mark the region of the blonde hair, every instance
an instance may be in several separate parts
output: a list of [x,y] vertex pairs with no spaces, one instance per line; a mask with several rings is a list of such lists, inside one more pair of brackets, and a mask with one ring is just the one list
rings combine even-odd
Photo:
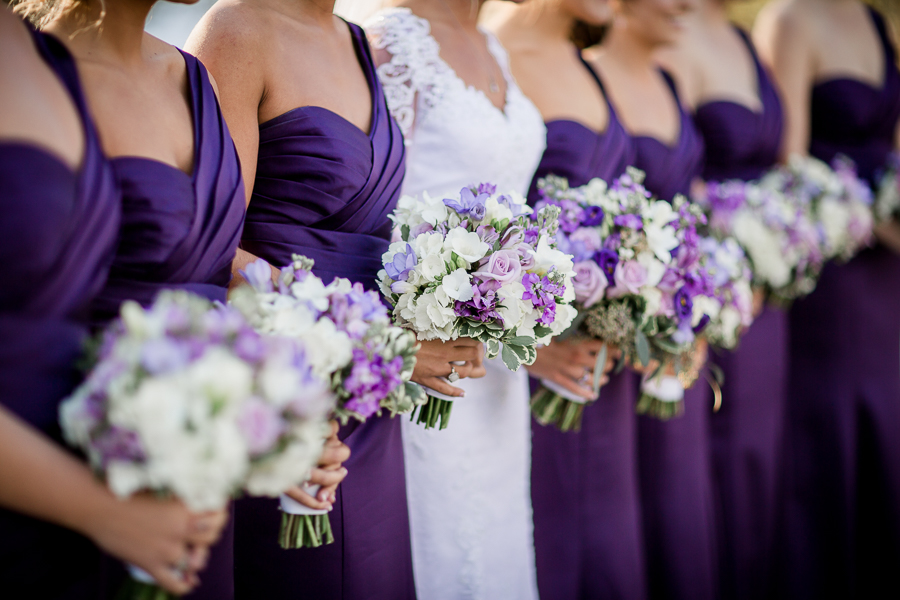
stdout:
[[89,5],[87,0],[11,0],[9,4],[13,11],[29,21],[38,29],[42,29],[55,19],[65,16],[73,16],[82,30],[88,27],[99,26],[105,14],[105,0],[100,0],[100,13],[96,20],[88,22]]

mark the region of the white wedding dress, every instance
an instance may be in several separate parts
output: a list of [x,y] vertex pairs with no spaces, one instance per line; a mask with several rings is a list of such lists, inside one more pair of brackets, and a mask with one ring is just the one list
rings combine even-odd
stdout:
[[[415,581],[419,600],[455,600],[465,598],[492,600],[531,600],[537,598],[530,491],[531,434],[527,374],[523,367],[513,374],[497,359],[488,362],[485,378],[459,381],[467,396],[455,401],[447,430],[425,430],[422,426],[404,419],[403,435]],[[391,110],[404,133],[407,146],[404,194],[452,194],[469,185],[488,181],[497,185],[499,191],[514,190],[525,195],[545,147],[546,133],[540,113],[520,91],[508,72],[508,57],[497,39],[485,32],[489,48],[504,74],[508,88],[504,111],[498,110],[482,92],[466,85],[439,56],[439,46],[430,33],[429,23],[404,8],[380,11],[365,24],[374,48],[391,54],[391,61],[377,69]]]

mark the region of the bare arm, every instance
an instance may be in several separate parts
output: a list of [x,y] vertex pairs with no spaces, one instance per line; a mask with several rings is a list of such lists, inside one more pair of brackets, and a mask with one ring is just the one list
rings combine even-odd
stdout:
[[780,5],[765,8],[761,13],[752,34],[762,60],[768,65],[779,88],[785,110],[786,126],[781,153],[783,159],[794,153],[805,155],[808,151],[810,136],[810,111],[811,91],[816,73],[815,52],[810,33],[804,25],[802,17],[790,12]]
[[191,572],[183,579],[176,576],[171,567],[190,555],[191,568],[196,571],[204,566],[208,546],[216,540],[225,521],[225,513],[221,511],[193,516],[181,503],[140,496],[120,501],[95,478],[86,465],[69,454],[39,432],[0,405],[0,506],[77,531],[91,539],[110,554],[144,569],[166,588],[177,593],[185,593],[197,585],[196,576]]

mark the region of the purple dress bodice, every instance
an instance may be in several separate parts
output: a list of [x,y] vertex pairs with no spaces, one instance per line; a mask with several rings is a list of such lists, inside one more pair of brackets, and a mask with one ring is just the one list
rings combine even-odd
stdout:
[[159,290],[173,288],[184,289],[214,300],[224,301],[231,274],[231,266],[239,241],[244,214],[245,199],[238,156],[205,67],[192,55],[182,52],[187,67],[194,132],[194,174],[189,175],[173,166],[149,158],[122,156],[111,160],[122,197],[122,223],[118,248],[107,284],[93,304],[93,319],[99,325],[116,316],[123,300],[135,300],[145,306],[151,304]]
[[[781,444],[787,388],[788,362],[787,358],[788,328],[786,312],[767,306],[741,338],[740,345],[732,351],[721,350],[712,353],[709,359],[721,368],[724,376],[721,409],[711,417],[711,443],[716,492],[721,598],[731,600],[762,600],[771,589],[778,500],[777,491],[781,465]],[[771,79],[757,57],[753,44],[743,31],[736,28],[755,64],[757,76],[757,91],[761,106],[758,111],[731,101],[710,101],[695,108],[695,120],[704,138],[706,151],[703,178],[709,181],[757,179],[777,164],[784,121],[781,102]]]
[[[257,175],[242,238],[242,248],[279,267],[290,263],[293,252],[315,259],[314,273],[327,283],[339,276],[373,289],[392,230],[388,216],[396,205],[405,171],[405,152],[401,131],[390,115],[363,30],[349,23],[357,58],[368,80],[372,101],[371,131],[368,135],[339,115],[321,107],[301,106],[261,124]],[[277,500],[248,498],[236,502],[235,580],[238,598],[292,598],[299,594],[329,600],[405,600],[415,598],[400,421],[386,415],[372,417],[362,424],[352,419],[337,435],[352,449],[350,458],[344,465],[350,473],[337,489],[333,512],[329,515],[336,542],[319,548],[284,551],[277,544],[281,516]]]
[[759,110],[754,110],[736,102],[720,100],[703,103],[695,109],[694,121],[703,138],[705,146],[705,158],[702,176],[707,181],[722,181],[730,179],[753,180],[758,178],[777,163],[784,123],[781,101],[772,80],[758,58],[754,46],[743,29],[735,28],[746,44],[755,64],[757,80],[757,91],[761,106]]
[[660,199],[670,201],[678,194],[688,195],[693,180],[701,174],[704,152],[703,141],[691,116],[683,107],[678,96],[675,82],[667,72],[661,71],[662,75],[669,86],[679,108],[680,118],[680,133],[677,141],[671,146],[652,136],[632,136],[636,152],[634,166],[646,173],[644,185],[650,192]]
[[[554,426],[543,426],[532,419],[532,464],[531,485],[538,587],[541,598],[564,600],[579,598],[643,598],[646,593],[636,460],[635,376],[630,370],[611,376],[610,382],[603,386],[599,400],[585,407],[581,430],[577,432],[561,432]],[[528,201],[533,205],[539,198],[537,180],[550,174],[566,177],[572,187],[583,185],[596,177],[611,182],[634,162],[634,145],[617,117],[614,107],[607,101],[609,118],[605,132],[599,133],[573,120],[547,121],[547,145],[531,185]],[[585,62],[585,66],[595,79],[604,96],[608,97],[596,72]]]
[[[4,264],[4,285],[0,286],[0,400],[3,406],[34,427],[59,440],[57,421],[59,403],[73,390],[80,377],[76,366],[88,328],[88,304],[104,283],[116,243],[120,212],[112,171],[101,150],[99,138],[89,116],[72,56],[58,40],[37,32],[32,37],[45,62],[56,73],[73,100],[84,129],[84,152],[81,165],[75,172],[46,151],[25,143],[0,141],[0,264]],[[15,513],[0,509],[0,588],[16,596],[15,590],[28,597],[54,599],[86,599],[95,597],[99,553],[89,541],[72,531]]]
[[256,178],[242,238],[242,248],[280,267],[290,263],[292,253],[303,254],[315,260],[314,272],[327,283],[337,276],[361,282],[369,289],[374,289],[376,275],[381,266],[381,256],[388,246],[392,227],[388,217],[396,204],[404,174],[404,151],[402,133],[390,117],[362,29],[351,26],[355,46],[360,63],[364,64],[372,98],[371,130],[368,135],[339,115],[321,107],[304,106],[293,109],[260,125],[259,154]]
[[874,184],[878,174],[884,168],[888,154],[894,149],[896,125],[900,116],[900,72],[897,67],[895,50],[890,41],[884,20],[874,9],[868,9],[875,25],[884,53],[884,78],[880,88],[859,80],[848,78],[837,78],[819,82],[811,90],[811,131],[810,154],[829,163],[838,153],[846,155],[855,161],[860,176]]
[[[547,122],[547,146],[535,173],[528,194],[529,203],[533,205],[538,199],[537,181],[550,174],[566,177],[571,187],[584,185],[596,177],[610,182],[624,172],[626,167],[634,163],[635,155],[634,145],[618,118],[611,103],[606,101],[609,116],[606,131],[599,133],[574,120],[562,119]],[[605,98],[607,97],[601,80],[595,71],[579,54],[579,58],[596,82]]]

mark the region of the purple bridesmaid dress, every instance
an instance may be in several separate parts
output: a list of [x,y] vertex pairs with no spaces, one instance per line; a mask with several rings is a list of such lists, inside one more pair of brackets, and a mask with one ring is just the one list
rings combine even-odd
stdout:
[[[405,170],[403,138],[389,112],[364,33],[357,26],[350,24],[356,52],[369,84],[372,100],[372,126],[368,135],[339,115],[318,106],[297,107],[261,125],[257,174],[241,247],[279,267],[289,263],[293,252],[315,259],[314,272],[328,282],[338,275],[373,289],[382,254],[388,248],[391,231],[389,216],[398,198]],[[236,503],[236,587],[239,600],[305,597],[327,600],[399,600],[415,598],[400,421],[384,416],[342,427],[339,436],[351,449],[347,478],[339,487],[330,518],[336,542],[316,549],[282,550],[277,542],[281,516],[276,499],[244,499]]]
[[[900,257],[881,244],[864,251],[845,265],[827,264],[815,291],[790,310],[791,368],[786,430],[786,518],[783,547],[786,551],[784,596],[792,599],[834,597],[900,597],[900,583],[895,575],[900,567],[900,341]],[[874,183],[894,145],[894,134],[900,115],[900,74],[883,19],[874,11],[870,12],[884,50],[884,82],[878,87],[845,77],[820,82],[812,88],[810,153],[827,162],[840,152],[855,160],[861,176]]]
[[[650,598],[672,600],[705,600],[715,598],[717,573],[713,483],[709,452],[709,417],[712,406],[711,390],[702,377],[685,394],[685,411],[683,416],[666,421],[644,416],[638,417],[638,450],[647,566]],[[693,179],[700,176],[704,154],[703,141],[690,116],[681,108],[681,131],[678,140],[671,146],[649,136],[633,136],[636,152],[636,167],[646,172],[645,187],[660,199],[670,200],[677,194],[688,194]],[[680,104],[674,82],[667,72],[663,74],[676,100]]]
[[[244,216],[245,198],[238,157],[205,67],[193,56],[182,52],[187,68],[194,133],[194,169],[191,176],[173,166],[152,159],[137,157],[118,157],[111,160],[122,197],[122,222],[118,246],[107,284],[92,304],[94,324],[101,325],[117,316],[121,302],[134,300],[145,306],[151,304],[158,292],[164,289],[184,289],[213,300],[225,301],[232,263],[240,238]],[[208,567],[199,575],[203,584],[186,599],[228,600],[233,597],[233,525],[229,522],[219,543],[212,548]]]
[[[638,600],[646,597],[646,589],[637,464],[635,374],[624,370],[602,388],[600,400],[585,407],[581,431],[561,432],[554,426],[543,426],[532,419],[532,470],[531,483],[538,587],[542,600],[564,600],[613,598]],[[584,185],[594,178],[612,181],[634,162],[634,147],[611,106],[607,101],[609,117],[606,130],[600,134],[573,120],[555,120],[547,123],[547,145],[529,192],[529,200],[533,205],[539,198],[537,179],[552,174],[566,177],[572,186]],[[593,68],[584,63],[602,90],[602,83]]]
[[[34,32],[35,44],[48,66],[57,74],[79,112],[85,136],[82,164],[75,173],[52,154],[28,143],[0,141],[0,262],[4,269],[4,285],[0,286],[0,401],[6,409],[61,443],[57,419],[58,405],[78,384],[80,376],[75,366],[88,330],[89,302],[104,284],[118,234],[120,207],[112,172],[102,154],[99,139],[88,114],[73,59],[61,43],[49,36]],[[94,599],[99,591],[100,551],[87,539],[70,530],[0,508],[0,596],[59,600]]]
[[[767,306],[742,338],[737,350],[713,352],[710,359],[724,371],[723,400],[722,408],[711,416],[711,436],[719,543],[720,591],[722,599],[767,599],[771,591],[776,513],[788,371],[788,331],[787,312]],[[778,94],[768,74],[759,61],[751,41],[742,30],[737,29],[755,63],[761,109],[754,110],[736,102],[712,101],[696,107],[695,121],[705,140],[706,154],[703,176],[706,181],[756,180],[777,163],[783,127],[783,114]]]

